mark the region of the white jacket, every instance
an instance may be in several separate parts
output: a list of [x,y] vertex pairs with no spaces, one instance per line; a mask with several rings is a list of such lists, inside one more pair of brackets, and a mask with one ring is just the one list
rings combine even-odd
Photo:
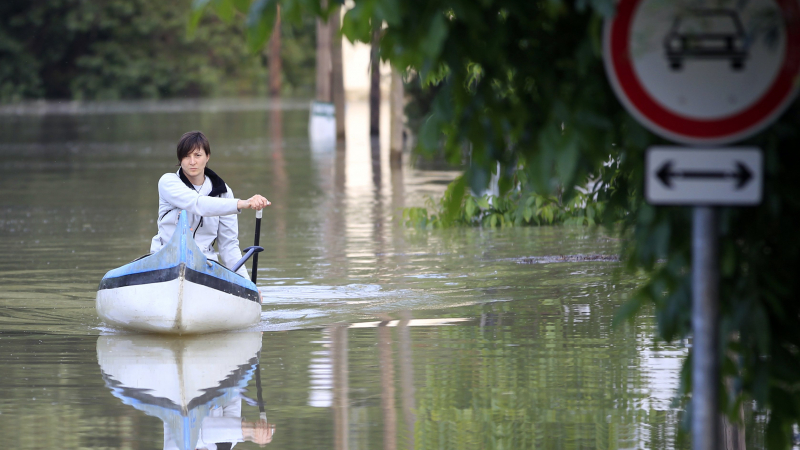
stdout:
[[[195,448],[200,449],[217,450],[217,443],[227,442],[232,444],[230,448],[235,447],[238,442],[244,442],[242,427],[241,407],[242,400],[240,396],[221,407],[215,405],[210,410],[207,416],[203,418],[200,424],[200,430],[197,442]],[[173,435],[165,421],[164,426],[164,450],[179,450]]]
[[[150,253],[157,252],[169,242],[175,230],[181,210],[186,210],[189,224],[193,231],[194,239],[207,258],[217,261],[230,268],[243,256],[239,247],[237,214],[241,212],[237,207],[238,199],[234,197],[231,189],[210,169],[206,168],[204,183],[199,191],[189,185],[181,179],[181,168],[178,172],[163,174],[158,183],[159,200],[158,223],[158,234],[154,236],[151,242]],[[236,272],[246,278],[250,278],[244,265]],[[219,252],[215,252],[213,246],[216,241]],[[213,192],[214,196],[208,196]]]

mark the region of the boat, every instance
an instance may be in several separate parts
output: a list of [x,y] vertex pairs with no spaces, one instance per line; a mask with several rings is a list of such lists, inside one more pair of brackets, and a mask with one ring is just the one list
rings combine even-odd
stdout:
[[260,322],[262,298],[254,282],[234,272],[252,253],[263,250],[259,247],[250,247],[245,255],[232,270],[215,261],[207,259],[194,240],[188,222],[186,211],[181,211],[176,229],[169,243],[159,251],[107,272],[100,282],[96,299],[96,307],[99,317],[109,326],[147,332],[171,334],[192,334],[234,330],[252,326]]
[[[188,450],[203,446],[203,441],[232,440],[242,435],[242,400],[251,405],[255,401],[245,396],[248,384],[259,375],[258,354],[261,348],[262,336],[260,332],[230,332],[189,336],[158,336],[150,334],[109,335],[99,336],[97,343],[97,359],[105,385],[123,403],[163,421],[164,433],[164,449]],[[258,425],[274,431],[274,427],[266,422],[266,414],[261,414]],[[232,421],[235,425],[227,434],[224,426]],[[255,402],[263,411],[263,403]],[[261,384],[256,379],[257,391]]]

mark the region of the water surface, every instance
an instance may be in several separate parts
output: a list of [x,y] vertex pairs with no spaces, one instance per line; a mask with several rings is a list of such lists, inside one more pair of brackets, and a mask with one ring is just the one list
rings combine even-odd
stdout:
[[[164,440],[166,424],[192,417],[196,433],[211,410],[227,402],[240,402],[245,423],[259,422],[258,383],[268,422],[275,426],[269,448],[401,449],[422,448],[676,448],[676,429],[682,414],[669,403],[686,349],[680,345],[655,344],[653,319],[646,313],[632,322],[612,328],[615,311],[629,296],[639,280],[619,274],[617,262],[560,258],[565,255],[616,255],[620,242],[598,230],[579,228],[467,229],[424,231],[402,227],[398,211],[441,193],[454,172],[390,168],[385,141],[367,139],[366,104],[348,104],[348,143],[337,148],[309,144],[306,103],[185,101],[20,107],[0,110],[0,320],[0,432],[13,448],[170,448]],[[105,326],[96,316],[93,299],[102,274],[145,253],[156,230],[157,180],[165,172],[176,170],[174,148],[182,132],[203,129],[213,144],[210,165],[241,198],[261,193],[274,202],[263,218],[258,280],[266,295],[261,322],[241,336],[221,335],[210,342],[131,335]],[[194,407],[166,402],[168,385],[201,394]],[[250,245],[255,216],[247,210],[239,218],[242,247]],[[221,345],[247,338],[256,342],[231,345],[230,358],[219,357]],[[518,264],[526,256],[546,263]],[[257,448],[255,442],[242,442],[238,448]]]

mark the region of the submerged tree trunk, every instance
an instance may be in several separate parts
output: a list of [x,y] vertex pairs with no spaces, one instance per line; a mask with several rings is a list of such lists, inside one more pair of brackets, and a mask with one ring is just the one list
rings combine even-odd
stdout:
[[345,140],[345,96],[343,74],[342,38],[341,31],[341,7],[337,7],[332,13],[328,22],[331,34],[331,51],[332,69],[331,73],[332,93],[332,99],[335,106],[336,130],[336,134],[337,140],[341,141]]
[[370,106],[370,136],[379,136],[380,108],[381,97],[380,88],[380,64],[379,51],[381,27],[380,24],[373,24],[373,33],[371,45],[371,59],[370,74],[371,78],[369,98]]
[[[746,450],[745,429],[741,426],[732,422],[725,415],[720,415],[719,426],[718,450]],[[743,410],[740,406],[740,418],[739,420],[743,422]]]
[[403,140],[404,116],[404,89],[402,77],[399,71],[393,67],[391,74],[390,103],[390,160],[392,165],[398,165],[402,162]]
[[281,89],[281,74],[282,70],[281,51],[281,35],[280,30],[281,26],[280,5],[278,6],[275,24],[269,43],[268,57],[269,65],[269,95],[272,97],[279,97]]

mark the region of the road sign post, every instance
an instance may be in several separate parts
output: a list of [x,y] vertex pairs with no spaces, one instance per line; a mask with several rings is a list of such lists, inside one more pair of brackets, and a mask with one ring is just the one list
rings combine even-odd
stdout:
[[[767,128],[793,101],[800,85],[800,0],[751,0],[747,2],[720,2],[713,0],[698,0],[691,2],[666,2],[659,0],[617,0],[615,16],[607,20],[604,28],[603,59],[610,84],[622,104],[631,115],[652,132],[672,141],[704,148],[656,147],[649,149],[646,157],[645,196],[651,205],[693,205],[692,261],[693,305],[692,432],[694,449],[718,449],[717,423],[719,359],[718,336],[718,297],[717,206],[752,206],[761,203],[763,179],[762,158],[759,148],[709,148],[739,141]],[[768,17],[766,28],[762,20]]]
[[714,206],[694,206],[693,211],[692,252],[692,295],[693,299],[691,318],[693,334],[692,399],[692,435],[694,449],[718,449],[718,386],[719,362],[718,341],[719,327],[718,286],[719,282],[718,261],[718,245],[717,226],[718,214]]

